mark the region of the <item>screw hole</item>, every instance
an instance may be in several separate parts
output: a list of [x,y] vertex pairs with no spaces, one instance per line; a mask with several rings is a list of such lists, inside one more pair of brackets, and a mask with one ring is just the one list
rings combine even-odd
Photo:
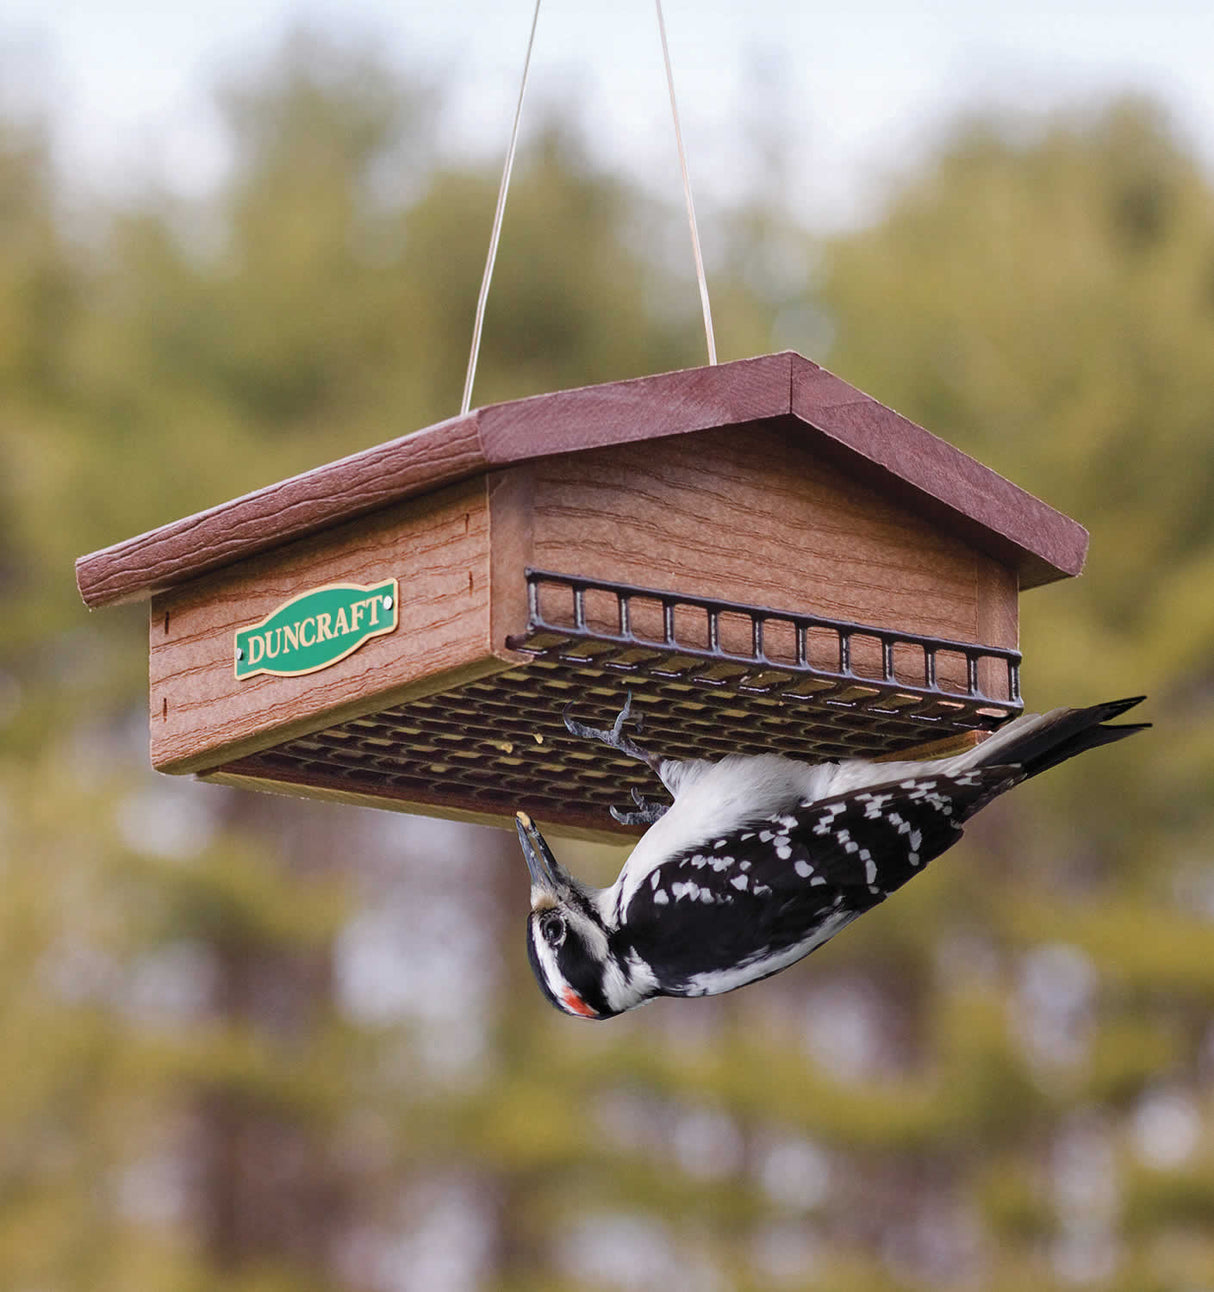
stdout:
[[167,697],[162,700],[162,719],[167,719]]
[[166,611],[164,617],[163,631],[167,635],[169,631],[170,617],[170,612]]

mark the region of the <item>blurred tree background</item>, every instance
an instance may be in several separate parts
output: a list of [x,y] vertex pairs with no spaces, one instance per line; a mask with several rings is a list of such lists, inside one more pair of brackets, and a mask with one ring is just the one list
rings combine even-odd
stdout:
[[[0,121],[0,1286],[22,1292],[462,1292],[469,1289],[1043,1289],[1082,1286],[1150,1292],[1214,1289],[1214,506],[1214,187],[1152,105],[1130,100],[1054,118],[993,116],[957,122],[927,166],[897,178],[870,226],[814,240],[768,196],[705,220],[721,357],[798,348],[1086,522],[1094,540],[1085,578],[1025,597],[1026,694],[1034,709],[1148,690],[1157,731],[1054,773],[993,807],[927,875],[800,967],[731,998],[658,1004],[597,1028],[554,1014],[531,983],[523,952],[524,870],[507,833],[256,796],[152,776],[145,763],[143,608],[85,614],[70,579],[75,555],[453,413],[457,404],[498,176],[437,157],[428,142],[442,86],[411,83],[372,53],[301,35],[256,75],[220,91],[237,163],[219,194],[191,203],[147,193],[119,209],[82,201],[53,162],[48,121],[9,112]],[[677,213],[594,166],[582,142],[552,118],[532,129],[515,178],[481,360],[477,403],[701,363],[703,342]],[[621,857],[571,844],[573,867],[605,881]]]

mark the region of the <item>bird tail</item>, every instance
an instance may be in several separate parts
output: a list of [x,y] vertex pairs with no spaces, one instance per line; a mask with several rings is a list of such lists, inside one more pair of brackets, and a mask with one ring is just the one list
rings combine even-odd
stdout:
[[1152,726],[1148,723],[1110,725],[1110,721],[1140,703],[1145,697],[1139,696],[1078,709],[1060,708],[1041,715],[1024,715],[1009,723],[973,750],[959,756],[957,761],[967,769],[1003,765],[1021,767],[1027,779],[1085,751],[1116,741]]

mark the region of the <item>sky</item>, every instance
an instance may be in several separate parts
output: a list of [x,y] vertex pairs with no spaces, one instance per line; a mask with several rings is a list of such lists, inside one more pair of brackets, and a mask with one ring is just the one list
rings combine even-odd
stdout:
[[[955,112],[989,102],[1037,108],[1093,102],[1121,90],[1144,91],[1162,102],[1201,155],[1214,167],[1214,9],[1212,0],[1021,0],[1008,5],[971,0],[854,0],[832,5],[785,0],[665,0],[665,13],[692,179],[698,195],[727,200],[768,181],[754,160],[757,132],[781,139],[790,161],[785,198],[808,225],[826,228],[855,223],[872,210],[889,176],[912,163]],[[533,0],[16,0],[5,0],[0,10],[0,106],[37,100],[54,105],[60,155],[81,185],[119,193],[153,182],[185,194],[204,193],[223,174],[228,152],[209,94],[218,77],[256,69],[289,29],[309,25],[349,39],[371,40],[401,67],[439,76],[448,90],[440,141],[449,152],[490,159],[504,155],[531,17]],[[653,3],[648,0],[544,0],[522,133],[548,103],[576,113],[598,155],[676,201],[680,186]]]

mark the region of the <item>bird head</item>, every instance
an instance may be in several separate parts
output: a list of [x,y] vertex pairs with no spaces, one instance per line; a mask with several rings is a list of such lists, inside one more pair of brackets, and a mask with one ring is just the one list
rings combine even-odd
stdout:
[[558,864],[537,826],[521,811],[515,816],[518,834],[531,879],[531,911],[528,919],[527,946],[530,962],[540,988],[552,1004],[569,1015],[602,1020],[622,1011],[611,1002],[619,997],[627,975],[612,947],[611,937],[595,900],[596,892],[579,883]]

